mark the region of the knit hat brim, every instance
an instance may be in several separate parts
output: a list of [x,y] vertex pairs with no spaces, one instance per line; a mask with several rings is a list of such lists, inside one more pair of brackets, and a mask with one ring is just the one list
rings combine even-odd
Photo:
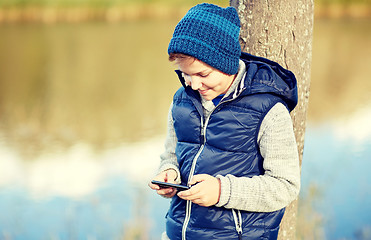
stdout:
[[[227,74],[232,75],[238,73],[239,61],[235,56],[229,56],[221,51],[216,50],[211,46],[207,44],[196,39],[175,37],[170,42],[169,46],[172,50],[172,53],[179,53],[191,56]],[[199,49],[196,51],[193,49]]]

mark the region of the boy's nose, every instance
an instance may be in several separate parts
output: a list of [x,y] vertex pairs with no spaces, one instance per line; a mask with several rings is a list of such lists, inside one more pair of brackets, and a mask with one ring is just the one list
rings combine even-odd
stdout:
[[192,77],[191,80],[191,86],[193,90],[197,90],[201,88],[202,84],[202,81],[197,77]]

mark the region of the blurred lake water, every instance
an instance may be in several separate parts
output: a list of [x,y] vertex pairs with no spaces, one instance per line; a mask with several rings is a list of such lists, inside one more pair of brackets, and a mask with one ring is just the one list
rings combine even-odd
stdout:
[[[167,112],[174,92],[180,86],[173,71],[175,66],[167,61],[167,45],[177,21],[144,20],[112,24],[93,22],[89,23],[44,25],[40,24],[0,24],[0,239],[158,239],[164,228],[164,219],[169,201],[158,196],[147,187],[147,182],[155,172],[165,137]],[[371,151],[371,80],[371,20],[315,20],[311,90],[302,173],[302,187],[299,210],[298,237],[302,239],[371,239],[371,175],[367,172],[371,165],[370,157]]]

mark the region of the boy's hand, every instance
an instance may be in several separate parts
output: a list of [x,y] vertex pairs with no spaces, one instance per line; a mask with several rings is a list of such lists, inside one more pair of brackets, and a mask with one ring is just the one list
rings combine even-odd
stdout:
[[220,194],[220,180],[210,175],[205,174],[194,175],[190,183],[190,184],[195,186],[193,186],[188,190],[177,193],[179,197],[185,200],[189,200],[198,205],[208,207],[217,204],[219,200]]
[[[154,178],[152,180],[162,181],[163,182],[176,183],[175,180],[177,178],[177,174],[175,170],[173,169],[169,169],[162,172]],[[149,182],[148,186],[152,189],[157,191],[157,195],[158,194],[164,197],[169,198],[173,197],[176,193],[176,189],[169,187],[171,188],[161,188],[157,185],[150,182]]]

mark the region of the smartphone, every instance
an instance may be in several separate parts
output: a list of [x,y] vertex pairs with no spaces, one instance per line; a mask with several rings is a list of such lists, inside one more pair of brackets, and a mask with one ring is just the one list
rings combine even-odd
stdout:
[[158,185],[161,188],[168,188],[172,187],[178,189],[176,190],[181,191],[188,190],[190,187],[183,185],[176,184],[172,183],[164,182],[154,180],[153,179],[151,183],[154,184]]

